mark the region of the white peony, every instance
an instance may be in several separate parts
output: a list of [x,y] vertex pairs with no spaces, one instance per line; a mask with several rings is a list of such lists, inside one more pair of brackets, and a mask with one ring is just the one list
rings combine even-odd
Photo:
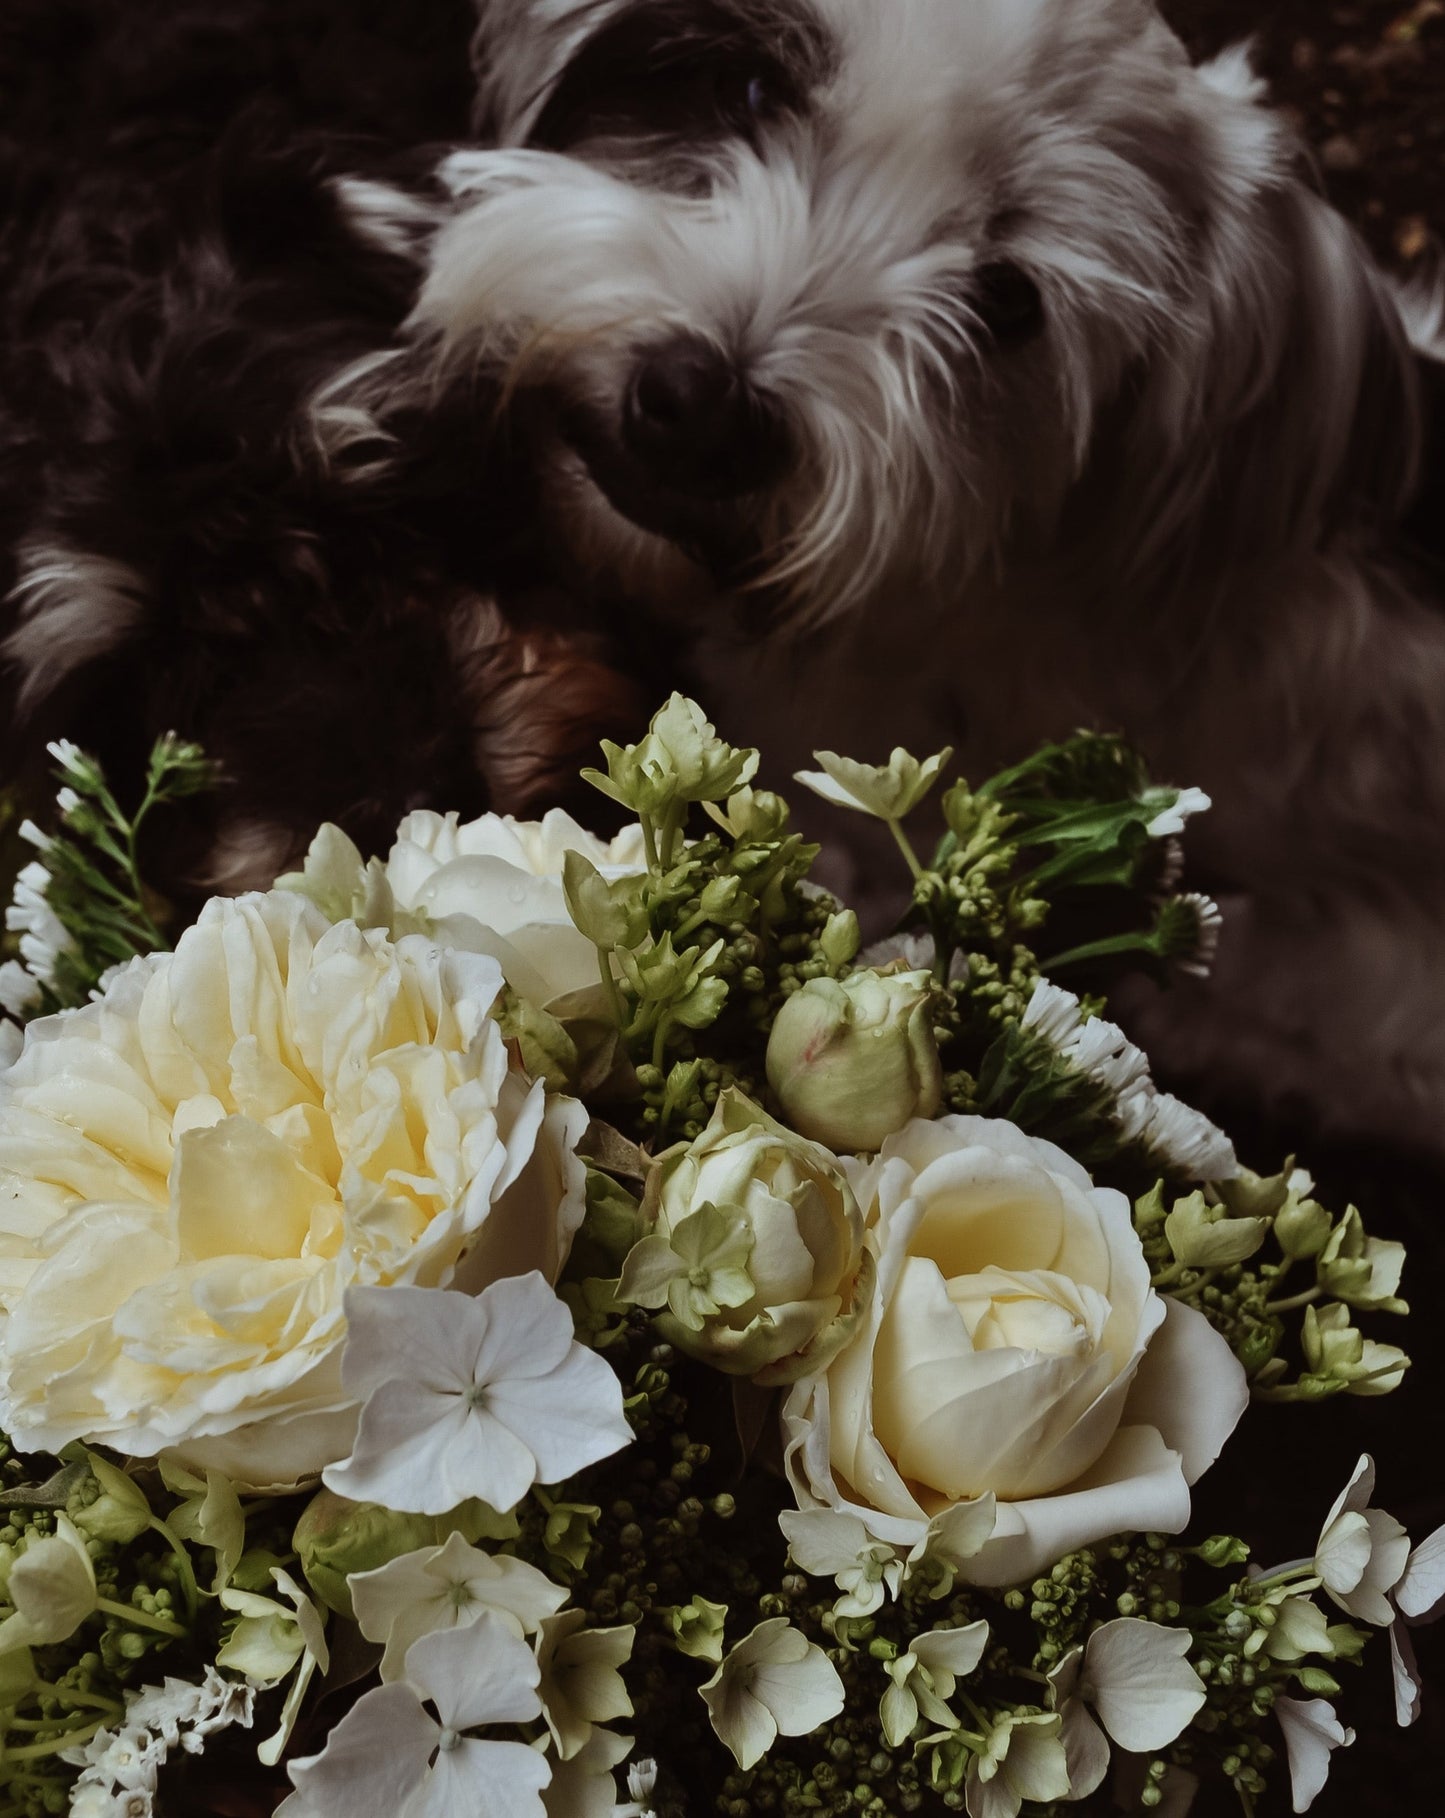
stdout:
[[461,825],[456,815],[420,810],[404,819],[384,869],[398,909],[425,912],[444,939],[494,955],[514,991],[540,1005],[599,981],[596,947],[573,926],[563,894],[562,873],[568,852],[581,852],[609,881],[647,869],[640,826],[630,826],[609,843],[599,840],[561,810],[550,810],[540,823],[491,814]]
[[1180,1531],[1190,1515],[1189,1486],[1213,1461],[1247,1404],[1245,1376],[1226,1344],[1198,1313],[1156,1294],[1125,1197],[1097,1186],[1063,1151],[1000,1120],[954,1116],[908,1124],[870,1164],[845,1164],[870,1224],[866,1242],[877,1263],[878,1288],[855,1333],[826,1369],[794,1385],[784,1406],[787,1468],[800,1508],[833,1507],[858,1516],[875,1538],[903,1548],[917,1546],[937,1512],[991,1492],[998,1499],[994,1535],[962,1568],[975,1583],[1002,1584],[1026,1579],[1068,1551],[1122,1530]]
[[136,961],[116,976],[99,1002],[31,1024],[22,1054],[0,1082],[0,1422],[24,1450],[54,1450],[80,1436],[141,1456],[173,1448],[193,1469],[220,1468],[244,1486],[285,1487],[313,1477],[351,1449],[357,1411],[340,1378],[347,1287],[448,1284],[496,1223],[525,1225],[527,1236],[492,1245],[500,1269],[558,1266],[580,1217],[583,1170],[571,1151],[585,1116],[564,1102],[545,1114],[543,1090],[509,1069],[504,1039],[488,1013],[503,981],[493,959],[328,920],[299,894],[276,892],[209,904],[174,952]]

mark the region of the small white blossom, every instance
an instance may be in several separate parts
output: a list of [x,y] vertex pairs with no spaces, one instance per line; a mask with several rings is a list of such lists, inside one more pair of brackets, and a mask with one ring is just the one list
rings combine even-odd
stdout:
[[50,1646],[67,1640],[83,1620],[96,1609],[98,1597],[95,1572],[85,1543],[67,1516],[59,1514],[54,1535],[30,1540],[9,1570],[6,1596],[14,1611],[0,1625],[0,1655],[20,1647]]
[[1388,1626],[1395,1617],[1388,1596],[1404,1576],[1410,1556],[1410,1543],[1405,1528],[1385,1511],[1368,1506],[1375,1486],[1375,1466],[1369,1455],[1362,1455],[1348,1485],[1332,1506],[1316,1546],[1314,1568],[1327,1595],[1349,1615],[1378,1626]]
[[651,1758],[643,1758],[629,1767],[627,1778],[629,1801],[615,1807],[610,1818],[656,1818],[650,1803],[654,1795],[657,1775],[657,1763]]
[[552,1768],[539,1752],[522,1743],[468,1735],[488,1725],[528,1723],[541,1715],[537,1664],[530,1649],[496,1617],[488,1614],[473,1626],[425,1636],[409,1651],[406,1678],[365,1693],[330,1734],[322,1754],[288,1762],[287,1769],[296,1791],[278,1808],[277,1818],[397,1818],[454,1818],[458,1813],[486,1813],[489,1818],[546,1818],[541,1793],[551,1779]]
[[365,1402],[350,1459],[324,1470],[323,1482],[339,1494],[406,1512],[441,1515],[473,1496],[504,1512],[514,1508],[535,1482],[559,1483],[632,1442],[619,1380],[604,1360],[575,1340],[572,1315],[538,1271],[494,1282],[475,1298],[454,1292],[398,1286],[349,1290],[345,1302],[349,1331],[341,1370],[346,1391]]
[[1291,1778],[1294,1813],[1307,1811],[1328,1779],[1331,1753],[1338,1747],[1352,1746],[1356,1732],[1341,1725],[1332,1706],[1321,1698],[1304,1701],[1278,1696],[1273,1707],[1283,1733]]
[[273,1567],[270,1575],[285,1602],[226,1586],[219,1594],[222,1607],[238,1612],[241,1618],[217,1656],[217,1663],[243,1674],[255,1685],[267,1690],[292,1677],[276,1732],[259,1745],[256,1755],[267,1766],[275,1765],[285,1750],[313,1675],[330,1669],[322,1614],[286,1571]]
[[890,1748],[900,1749],[921,1719],[946,1728],[957,1728],[959,1720],[945,1702],[954,1692],[958,1679],[973,1673],[982,1658],[990,1633],[987,1621],[978,1621],[968,1626],[931,1630],[914,1638],[906,1652],[885,1664],[891,1683],[880,1704],[880,1722]]
[[585,1611],[572,1609],[542,1619],[536,1644],[544,1718],[560,1756],[566,1762],[581,1752],[597,1726],[615,1718],[633,1715],[633,1706],[620,1670],[630,1657],[636,1635],[635,1625],[627,1625],[603,1629],[587,1627]]
[[779,1525],[789,1544],[790,1556],[803,1572],[815,1577],[832,1576],[842,1595],[834,1605],[836,1614],[847,1617],[867,1617],[882,1607],[886,1597],[897,1598],[903,1575],[903,1563],[893,1546],[872,1540],[861,1518],[827,1508],[801,1512],[789,1511],[779,1515]]
[[799,771],[794,779],[829,803],[891,821],[903,820],[927,795],[952,755],[952,747],[924,760],[917,760],[901,747],[894,748],[887,766],[869,766],[824,750],[812,754],[823,769],[817,772]]
[[1068,1763],[1061,1737],[1062,1721],[1057,1714],[1003,1712],[988,1728],[985,1751],[971,1758],[966,1777],[965,1799],[969,1818],[1016,1818],[1025,1800],[1042,1803],[1066,1799],[1070,1791]]
[[74,1785],[70,1811],[84,1818],[150,1818],[160,1769],[178,1744],[187,1753],[200,1754],[209,1735],[233,1725],[252,1726],[255,1688],[226,1678],[209,1664],[200,1682],[167,1677],[161,1686],[150,1686],[129,1697],[124,1717],[118,1728],[98,1731],[81,1749],[63,1751],[63,1759],[82,1770]]
[[533,1633],[566,1602],[567,1593],[529,1563],[504,1555],[493,1555],[468,1543],[460,1532],[452,1532],[444,1544],[404,1554],[373,1570],[351,1574],[348,1580],[358,1625],[366,1639],[386,1644],[380,1671],[384,1682],[402,1677],[410,1647],[428,1633],[471,1625],[486,1615],[496,1616],[519,1638]]
[[633,1739],[603,1728],[593,1728],[581,1749],[567,1760],[553,1759],[552,1778],[542,1795],[548,1818],[616,1818],[637,1808],[616,1804],[617,1788],[614,1772],[632,1750]]
[[715,1732],[745,1772],[756,1764],[780,1735],[805,1735],[839,1714],[846,1701],[842,1682],[828,1657],[783,1617],[763,1621],[731,1650],[711,1679],[699,1689]]
[[1187,820],[1212,808],[1212,799],[1196,786],[1177,791],[1152,791],[1152,795],[1175,794],[1175,799],[1161,809],[1147,825],[1145,831],[1150,839],[1162,839],[1180,835],[1184,830]]

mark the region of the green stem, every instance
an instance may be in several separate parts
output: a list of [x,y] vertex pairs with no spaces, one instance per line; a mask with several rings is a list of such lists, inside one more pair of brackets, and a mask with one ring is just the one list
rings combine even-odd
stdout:
[[193,1623],[199,1607],[200,1591],[189,1554],[184,1546],[158,1518],[152,1518],[150,1528],[160,1534],[175,1555],[180,1571],[180,1579],[189,1619]]
[[75,1706],[99,1710],[112,1715],[119,1715],[124,1709],[123,1703],[97,1694],[88,1693],[43,1680],[35,1680],[28,1689],[34,1692],[54,1697],[60,1701]]
[[910,841],[903,829],[901,823],[893,819],[887,819],[887,824],[904,858],[915,881],[923,875],[923,868]]
[[1318,1286],[1292,1296],[1278,1300],[1267,1300],[1265,1304],[1267,1311],[1276,1314],[1287,1313],[1301,1308],[1322,1298],[1324,1290]]
[[176,1639],[185,1639],[189,1633],[186,1628],[170,1619],[155,1615],[111,1599],[97,1598],[97,1610],[138,1626],[148,1628]]
[[70,1730],[49,1742],[28,1744],[14,1749],[7,1747],[0,1748],[0,1769],[15,1762],[43,1759],[58,1754],[62,1750],[76,1746],[104,1727],[104,1719],[96,1719],[81,1730]]
[[1173,1291],[1173,1298],[1183,1301],[1192,1299],[1213,1282],[1220,1272],[1218,1266],[1203,1269],[1197,1281],[1186,1287]]
[[663,1065],[666,1039],[670,1026],[670,1018],[663,1012],[659,1017],[654,1033],[652,1051],[652,1063],[660,1072]]
[[661,869],[659,861],[655,831],[651,817],[645,813],[639,813],[639,822],[642,829],[645,855],[649,871],[660,875]]
[[620,1031],[624,1026],[626,1021],[625,1009],[617,982],[612,970],[610,954],[599,946],[597,950],[601,982],[607,997],[613,1021]]

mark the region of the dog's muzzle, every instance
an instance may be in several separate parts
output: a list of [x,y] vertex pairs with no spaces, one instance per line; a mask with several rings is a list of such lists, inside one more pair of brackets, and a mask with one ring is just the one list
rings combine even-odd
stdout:
[[644,349],[638,357],[623,411],[622,436],[627,453],[665,491],[705,500],[733,499],[769,488],[782,477],[791,459],[790,439],[780,410],[756,389],[728,355],[711,342],[694,335],[678,335]]

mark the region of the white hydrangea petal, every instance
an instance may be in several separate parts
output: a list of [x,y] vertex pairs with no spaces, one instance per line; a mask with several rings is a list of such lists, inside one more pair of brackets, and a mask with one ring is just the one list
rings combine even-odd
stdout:
[[410,1686],[399,1684],[377,1688],[365,1694],[330,1732],[321,1754],[289,1761],[287,1770],[295,1789],[279,1808],[275,1818],[335,1818],[339,1812],[350,1818],[397,1818],[421,1784],[438,1735],[437,1726],[423,1710]]
[[495,1723],[524,1723],[541,1716],[542,1706],[537,1690],[541,1671],[531,1648],[497,1615],[488,1611],[472,1624],[426,1635],[412,1645],[406,1656],[406,1680],[421,1697],[433,1701],[444,1726],[458,1731]]
[[342,1379],[347,1392],[361,1400],[388,1382],[404,1379],[435,1393],[462,1391],[472,1383],[478,1340],[470,1328],[448,1317],[449,1305],[437,1299],[431,1289],[400,1286],[351,1288],[346,1294],[347,1341],[342,1363]]
[[1334,1748],[1353,1745],[1356,1733],[1340,1723],[1332,1706],[1322,1699],[1302,1700],[1279,1696],[1273,1707],[1284,1737],[1291,1779],[1293,1811],[1297,1814],[1307,1811],[1324,1786],[1329,1773]]
[[1083,1691],[1112,1739],[1131,1752],[1142,1753],[1158,1750],[1177,1739],[1203,1706],[1207,1696],[1205,1686],[1186,1658],[1194,1639],[1188,1630],[1171,1629],[1140,1618],[1122,1618],[1100,1626],[1089,1638],[1085,1648]]
[[551,1778],[551,1764],[537,1751],[519,1742],[463,1738],[453,1748],[440,1750],[426,1782],[409,1803],[403,1818],[476,1818],[483,1812],[490,1818],[546,1818],[542,1794]]
[[1060,1739],[1064,1747],[1069,1784],[1069,1800],[1076,1801],[1086,1798],[1100,1786],[1109,1770],[1111,1753],[1108,1741],[1103,1731],[1080,1699],[1074,1698],[1062,1704]]
[[1403,1623],[1396,1620],[1390,1627],[1391,1662],[1396,1719],[1400,1727],[1408,1727],[1419,1718],[1422,1707],[1422,1683],[1409,1634]]
[[551,1781],[542,1793],[548,1818],[617,1818],[619,1812],[640,1815],[640,1805],[618,1807],[615,1771],[628,1757],[634,1740],[602,1728],[594,1728],[584,1745],[570,1760],[553,1762]]
[[1401,1611],[1412,1620],[1426,1620],[1432,1617],[1445,1597],[1445,1526],[1441,1526],[1415,1547],[1411,1554],[1404,1574],[1395,1590],[1395,1599]]
[[961,1627],[931,1630],[919,1635],[910,1642],[910,1650],[922,1665],[932,1673],[940,1669],[959,1678],[964,1678],[976,1669],[987,1647],[990,1629],[985,1619]]
[[803,1572],[813,1576],[829,1576],[853,1568],[873,1543],[862,1521],[857,1517],[830,1510],[786,1511],[779,1515],[779,1525],[787,1541],[791,1557]]

